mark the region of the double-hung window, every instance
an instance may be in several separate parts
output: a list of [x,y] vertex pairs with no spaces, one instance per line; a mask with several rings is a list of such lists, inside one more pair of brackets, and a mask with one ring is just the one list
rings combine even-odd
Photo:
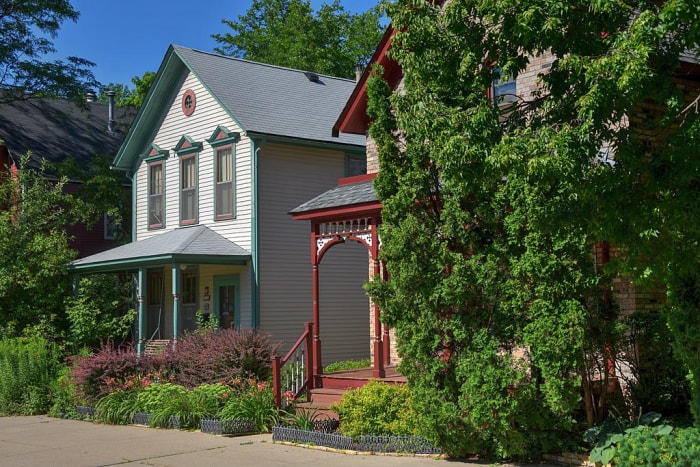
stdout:
[[164,166],[163,161],[152,162],[148,166],[148,228],[160,228],[164,227]]
[[196,154],[185,156],[180,159],[180,178],[181,182],[180,203],[180,220],[181,224],[197,223],[197,183]]
[[356,155],[346,155],[346,177],[350,177],[354,176],[363,175],[367,173],[367,165],[366,156],[362,155]]
[[180,217],[180,225],[194,224],[198,222],[198,168],[197,163],[198,155],[202,147],[202,143],[194,142],[189,136],[183,136],[175,148],[176,153],[180,159]]
[[235,169],[236,159],[235,152],[236,144],[239,138],[239,133],[229,131],[225,126],[218,126],[208,140],[214,151],[214,194],[215,206],[214,208],[215,220],[231,219],[235,217]]
[[232,146],[223,146],[215,149],[216,157],[215,163],[216,165],[216,185],[215,189],[216,201],[216,219],[233,218],[234,186],[234,170],[233,165],[234,163]]

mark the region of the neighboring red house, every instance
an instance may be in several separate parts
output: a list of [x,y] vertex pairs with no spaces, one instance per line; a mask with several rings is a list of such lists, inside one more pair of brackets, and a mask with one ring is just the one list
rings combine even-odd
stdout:
[[[135,114],[133,109],[118,108],[113,104],[94,102],[94,95],[89,94],[84,109],[71,102],[60,99],[31,98],[0,104],[0,141],[4,142],[0,147],[0,172],[15,172],[21,159],[26,153],[31,153],[28,168],[39,168],[43,159],[53,164],[72,158],[81,168],[86,168],[97,154],[116,154]],[[71,246],[77,250],[82,257],[113,247],[115,243],[112,227],[106,217],[90,229],[83,225],[72,226],[67,231],[74,239]],[[79,189],[79,183],[71,181],[66,186],[66,191],[73,193]],[[124,181],[125,190],[129,189],[130,181],[125,176]]]

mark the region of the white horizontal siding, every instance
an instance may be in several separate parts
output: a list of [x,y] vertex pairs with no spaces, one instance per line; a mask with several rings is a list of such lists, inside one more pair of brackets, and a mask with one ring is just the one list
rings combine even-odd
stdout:
[[[165,161],[165,229],[149,230],[147,223],[147,164],[142,163],[137,169],[136,208],[136,239],[141,240],[179,227],[179,159],[172,150],[185,134],[204,146],[198,156],[198,223],[203,224],[249,251],[251,247],[251,215],[252,211],[251,152],[250,139],[242,135],[235,148],[236,163],[235,168],[235,201],[236,219],[220,221],[214,221],[214,186],[213,161],[214,151],[207,141],[219,125],[242,134],[242,130],[193,75],[189,74],[170,106],[166,116],[153,141],[159,147],[170,151],[169,157]],[[196,95],[196,111],[188,117],[183,114],[181,108],[182,95],[186,89],[193,89]]]
[[[344,177],[344,152],[275,145],[267,145],[261,153],[259,161],[260,315],[261,327],[283,343],[283,349],[288,349],[303,331],[303,323],[312,320],[312,282],[310,258],[310,226],[308,221],[293,221],[287,212],[337,184],[337,179]],[[324,363],[351,358],[367,358],[369,354],[368,316],[368,300],[361,287],[368,275],[367,250],[360,245],[339,245],[331,249],[321,263],[321,335]]]

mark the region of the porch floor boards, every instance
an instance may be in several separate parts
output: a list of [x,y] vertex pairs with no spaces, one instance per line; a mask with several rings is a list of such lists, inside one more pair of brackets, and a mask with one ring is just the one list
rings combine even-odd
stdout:
[[339,402],[343,394],[348,390],[360,388],[366,384],[370,380],[375,379],[379,381],[391,384],[406,384],[406,378],[397,371],[396,367],[385,367],[385,378],[373,378],[373,368],[367,368],[329,373],[320,376],[322,387],[311,389],[311,402],[299,402],[296,407],[307,409],[314,409],[319,411],[319,413],[328,417],[337,418],[337,415],[329,410],[330,405],[336,402]]

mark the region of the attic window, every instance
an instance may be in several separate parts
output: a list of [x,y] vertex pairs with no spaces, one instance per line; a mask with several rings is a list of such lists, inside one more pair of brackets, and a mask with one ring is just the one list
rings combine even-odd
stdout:
[[194,91],[189,89],[184,92],[182,99],[182,111],[185,116],[189,116],[193,114],[195,110],[196,104],[196,97]]

